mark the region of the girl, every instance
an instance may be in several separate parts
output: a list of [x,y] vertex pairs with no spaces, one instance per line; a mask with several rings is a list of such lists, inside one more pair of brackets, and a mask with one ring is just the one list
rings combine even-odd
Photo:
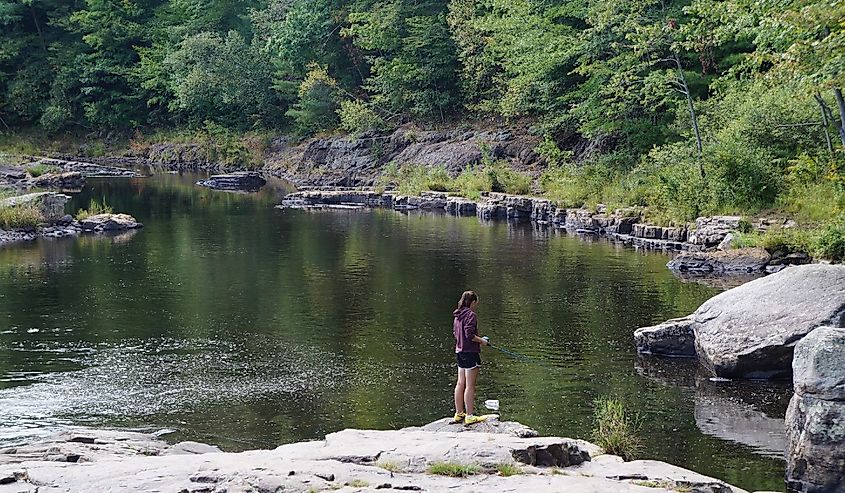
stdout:
[[484,421],[485,417],[481,417],[473,415],[475,392],[475,386],[481,364],[480,354],[481,346],[488,344],[487,338],[479,337],[475,311],[478,304],[478,296],[472,291],[465,291],[462,295],[454,312],[453,331],[456,342],[455,350],[458,368],[458,378],[454,393],[456,413],[453,422],[458,423],[462,422],[468,425],[479,422]]

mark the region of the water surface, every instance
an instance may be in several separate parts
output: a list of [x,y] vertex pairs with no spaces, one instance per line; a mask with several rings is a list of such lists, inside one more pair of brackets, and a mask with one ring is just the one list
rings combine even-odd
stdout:
[[500,399],[503,418],[517,420],[546,433],[589,439],[593,400],[615,394],[642,417],[645,457],[669,461],[750,489],[782,490],[783,464],[777,423],[782,420],[790,390],[766,385],[709,382],[692,364],[637,359],[632,341],[633,329],[689,313],[718,290],[675,279],[665,267],[667,258],[533,227],[388,211],[311,211],[274,209],[285,187],[268,189],[254,196],[217,192],[193,186],[196,176],[161,173],[148,178],[94,180],[72,201],[75,209],[96,199],[136,217],[147,226],[134,234],[50,240],[0,250],[0,441],[14,442],[70,424],[176,431],[168,439],[205,441],[232,451],[316,438],[345,427],[390,428],[421,424],[450,414],[454,376],[451,312],[462,290],[475,289],[481,298],[478,314],[481,331],[499,344],[535,359],[539,364],[516,360],[490,350],[484,352],[478,400]]

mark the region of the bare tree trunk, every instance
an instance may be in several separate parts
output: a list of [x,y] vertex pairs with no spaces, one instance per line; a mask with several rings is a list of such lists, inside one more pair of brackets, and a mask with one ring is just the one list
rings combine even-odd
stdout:
[[703,146],[693,100],[685,77],[679,56],[675,53],[672,54],[677,68],[679,80],[682,86],[683,92],[687,100],[693,129],[696,141],[698,161],[700,175],[703,180],[706,176],[702,161]]
[[836,99],[839,112],[840,120],[838,125],[838,129],[843,146],[845,148],[845,99],[843,96],[841,88],[835,88],[834,92]]
[[821,114],[821,122],[824,133],[825,138],[827,147],[831,158],[833,158],[833,148],[829,130],[829,122],[827,118],[827,113],[826,104],[824,100],[818,91],[814,96],[820,108]]
[[34,6],[30,3],[30,9],[33,21],[37,31],[43,50],[46,52],[48,52],[46,42],[35,12]]

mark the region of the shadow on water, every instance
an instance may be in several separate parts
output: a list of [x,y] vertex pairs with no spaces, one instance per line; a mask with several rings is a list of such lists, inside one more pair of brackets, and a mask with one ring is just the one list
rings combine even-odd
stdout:
[[129,239],[91,237],[40,241],[20,248],[0,250],[0,413],[14,417],[0,427],[0,441],[15,442],[68,423],[153,430],[172,428],[171,440],[191,439],[217,444],[232,451],[315,438],[346,427],[389,428],[416,425],[450,414],[454,374],[451,312],[461,291],[472,287],[480,294],[480,330],[495,342],[541,363],[530,364],[485,350],[477,400],[499,399],[503,417],[523,422],[543,433],[590,439],[593,400],[604,395],[615,395],[644,417],[645,456],[671,462],[751,489],[782,489],[783,461],[773,456],[776,437],[762,438],[763,428],[748,435],[739,428],[756,417],[778,419],[786,407],[778,398],[764,404],[697,383],[667,385],[650,371],[638,371],[632,330],[689,313],[719,290],[680,282],[665,268],[666,256],[630,251],[601,240],[563,235],[551,229],[388,211],[307,211],[273,209],[288,188],[272,186],[252,195],[217,192],[194,186],[198,175],[159,173],[147,178],[91,181],[70,206],[84,209],[94,198],[145,223],[145,228]]

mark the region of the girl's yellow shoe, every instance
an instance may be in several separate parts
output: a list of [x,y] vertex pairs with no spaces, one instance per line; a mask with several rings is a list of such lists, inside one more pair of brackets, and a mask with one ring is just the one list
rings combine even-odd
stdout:
[[462,423],[467,415],[464,413],[456,413],[453,418],[453,423]]
[[465,425],[469,425],[485,421],[487,419],[486,416],[467,415],[464,419],[464,423]]

